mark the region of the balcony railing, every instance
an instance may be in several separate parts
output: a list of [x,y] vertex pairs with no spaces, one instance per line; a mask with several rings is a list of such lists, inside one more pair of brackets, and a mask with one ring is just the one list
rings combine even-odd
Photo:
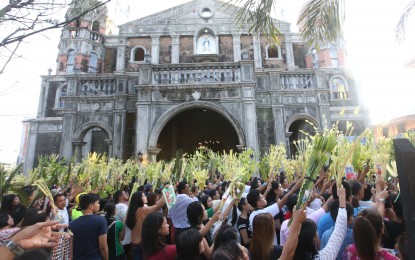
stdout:
[[80,88],[79,91],[79,95],[82,96],[104,96],[115,95],[116,93],[116,83],[115,79],[96,79],[94,80],[81,80]]
[[208,64],[175,64],[174,66],[162,65],[153,65],[153,79],[152,81],[153,85],[157,85],[162,84],[162,85],[183,84],[206,84],[229,83],[241,82],[241,74],[240,65],[237,63],[223,63],[219,64],[212,63]]
[[103,37],[102,36],[99,32],[90,30],[86,28],[72,27],[73,28],[69,28],[69,37],[72,38],[84,38],[91,40],[95,42],[101,43],[103,41]]
[[283,72],[280,76],[282,89],[288,89],[286,90],[293,89],[311,89],[315,88],[316,84],[315,83],[314,74],[310,73],[295,73],[283,74]]

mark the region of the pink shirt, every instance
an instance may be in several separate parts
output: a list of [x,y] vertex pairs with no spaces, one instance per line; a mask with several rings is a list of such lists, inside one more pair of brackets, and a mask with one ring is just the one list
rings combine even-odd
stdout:
[[[351,246],[347,246],[343,254],[343,259],[350,260],[357,260],[361,259],[358,256],[357,249],[355,245],[349,245]],[[376,253],[376,256],[374,260],[393,260],[400,259],[392,255],[388,252],[386,250],[382,249],[381,251]]]

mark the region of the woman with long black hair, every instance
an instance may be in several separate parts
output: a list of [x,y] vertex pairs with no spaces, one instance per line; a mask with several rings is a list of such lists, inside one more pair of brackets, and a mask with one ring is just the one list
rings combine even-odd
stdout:
[[158,212],[155,212],[148,215],[144,220],[142,228],[142,244],[144,255],[144,259],[149,260],[156,260],[160,259],[169,260],[174,260],[176,257],[176,245],[169,245],[165,244],[164,239],[169,233],[169,226],[166,219],[162,213]]
[[143,259],[143,251],[141,243],[142,239],[142,226],[143,222],[147,215],[154,212],[158,211],[165,205],[165,201],[164,196],[159,200],[156,205],[152,206],[147,206],[147,198],[144,192],[138,191],[132,195],[129,205],[125,222],[127,227],[131,228],[131,242],[134,260],[139,260]]

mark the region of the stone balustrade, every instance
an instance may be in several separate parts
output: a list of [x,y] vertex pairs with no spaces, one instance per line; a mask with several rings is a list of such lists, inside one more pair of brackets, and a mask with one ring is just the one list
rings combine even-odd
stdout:
[[90,30],[86,28],[75,27],[71,27],[70,29],[69,27],[69,35],[67,35],[67,37],[74,38],[86,38],[88,39],[99,43],[103,41],[103,39],[102,35],[98,32]]
[[209,63],[203,64],[175,64],[174,66],[168,65],[153,65],[153,74],[152,85],[188,84],[207,84],[230,83],[237,83],[241,81],[241,71],[239,63]]
[[82,96],[104,96],[115,95],[116,93],[116,80],[114,79],[96,79],[94,80],[82,80],[80,81],[79,90],[79,95]]
[[281,73],[280,77],[281,87],[283,89],[314,89],[316,85],[315,82],[314,74],[310,73]]

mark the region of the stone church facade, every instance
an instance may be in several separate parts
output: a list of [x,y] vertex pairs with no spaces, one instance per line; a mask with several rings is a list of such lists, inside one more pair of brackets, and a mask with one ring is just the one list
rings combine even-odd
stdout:
[[201,144],[218,151],[249,147],[259,151],[266,151],[271,144],[285,143],[289,151],[293,152],[292,141],[303,136],[302,131],[314,131],[310,123],[321,129],[327,127],[338,121],[341,128],[349,121],[353,122],[357,133],[366,127],[365,110],[359,108],[356,83],[348,75],[343,67],[345,57],[343,48],[339,43],[317,50],[306,46],[297,33],[290,32],[290,23],[274,20],[282,35],[279,44],[275,46],[268,43],[266,37],[248,34],[249,24],[235,25],[235,15],[238,9],[233,6],[224,8],[223,2],[215,0],[195,0],[187,3],[119,26],[119,35],[111,35],[106,26],[106,7],[101,8],[72,23],[63,29],[59,46],[56,74],[43,76],[37,118],[29,121],[30,126],[25,163],[25,172],[36,166],[38,156],[48,154],[59,154],[64,158],[75,157],[79,160],[91,151],[106,153],[110,156],[125,159],[136,157],[138,153],[150,160],[173,158],[178,148],[189,153]]

